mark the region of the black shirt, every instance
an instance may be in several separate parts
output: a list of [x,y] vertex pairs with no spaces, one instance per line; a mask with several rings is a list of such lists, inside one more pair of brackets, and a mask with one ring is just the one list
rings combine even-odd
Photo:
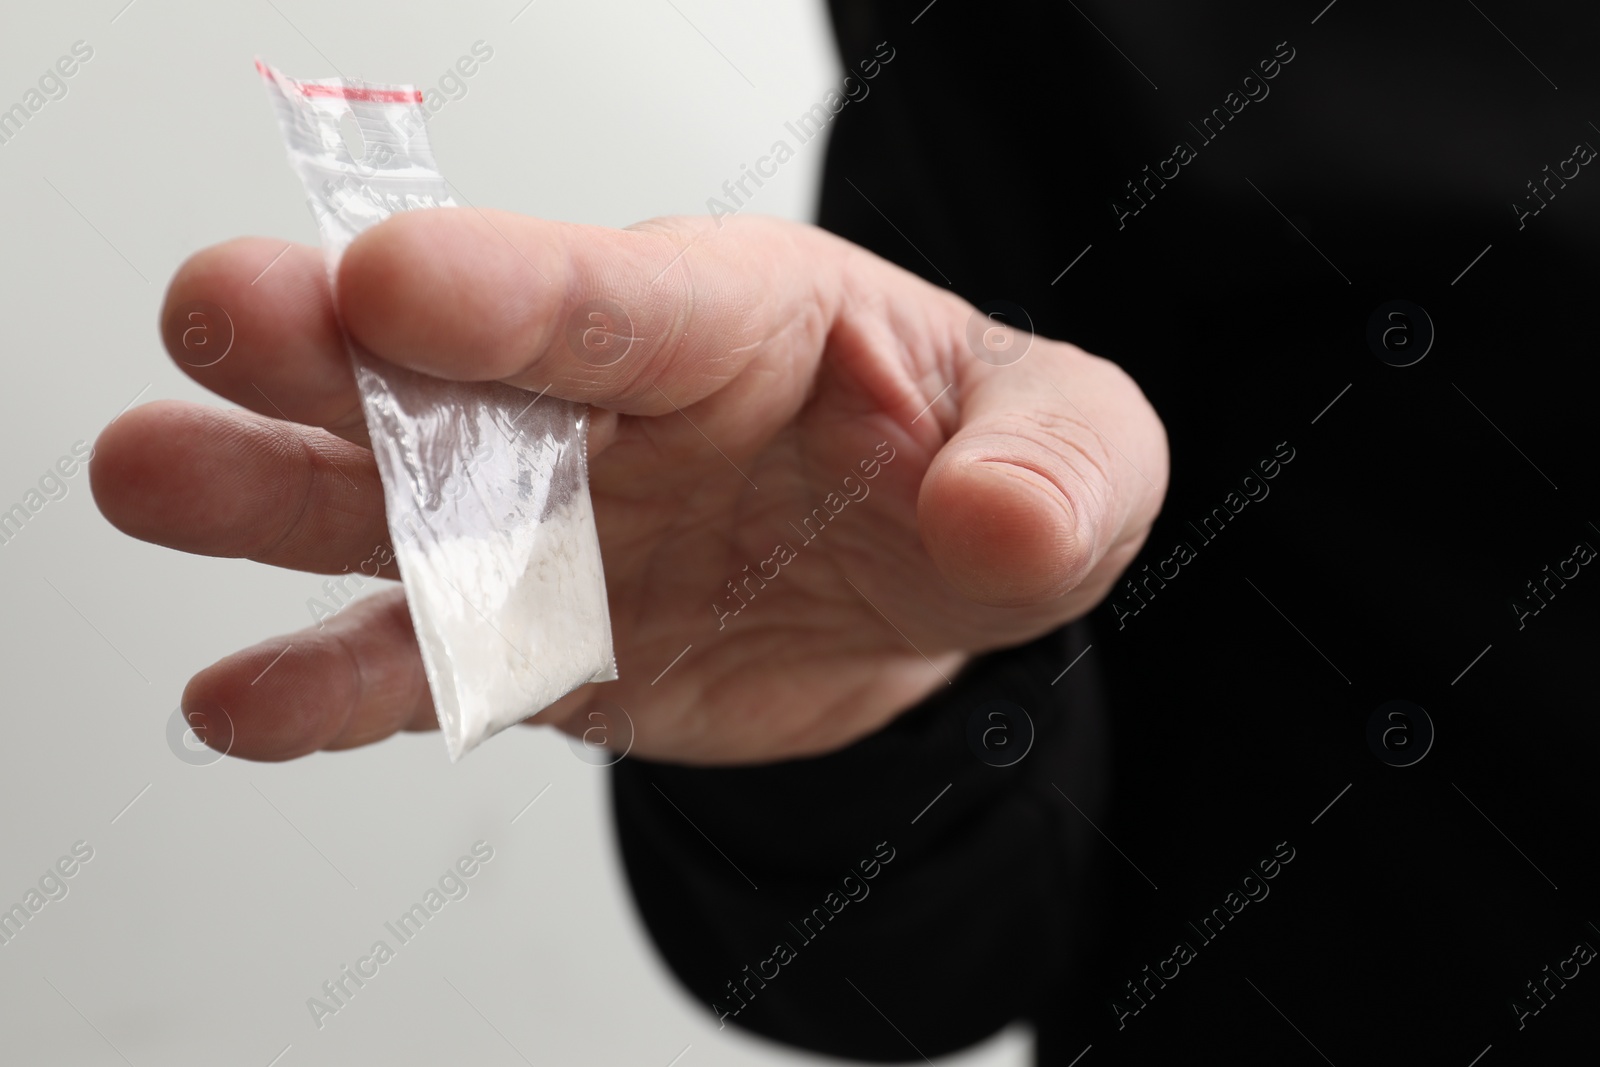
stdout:
[[867,1060],[914,1060],[958,1049],[1019,1018],[1035,1027],[1039,1063],[1258,1062],[1533,1064],[1593,1048],[1600,997],[1597,833],[1595,656],[1600,584],[1588,565],[1599,542],[1591,324],[1600,215],[1595,5],[1176,3],[833,3],[847,101],[831,120],[820,224],[1008,319],[1117,361],[1136,378],[1169,428],[1173,479],[1161,520],[1115,595],[1086,619],[1024,647],[979,658],[950,688],[843,752],[764,767],[701,770],[624,759],[612,777],[620,846],[643,920],[685,989],[726,1022],[807,1049]]

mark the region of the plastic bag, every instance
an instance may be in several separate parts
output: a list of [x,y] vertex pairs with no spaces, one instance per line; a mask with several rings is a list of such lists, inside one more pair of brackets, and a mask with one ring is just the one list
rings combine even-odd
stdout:
[[[453,383],[382,362],[361,349],[346,333],[384,491],[388,525],[434,702],[452,763],[500,729],[529,717],[583,684],[617,678],[600,550],[588,485],[586,458],[587,407],[493,382]],[[257,60],[279,120],[292,165],[302,180],[319,227],[331,285],[342,253],[360,232],[400,210],[455,206],[426,141],[421,93],[413,87],[328,80],[299,82]]]

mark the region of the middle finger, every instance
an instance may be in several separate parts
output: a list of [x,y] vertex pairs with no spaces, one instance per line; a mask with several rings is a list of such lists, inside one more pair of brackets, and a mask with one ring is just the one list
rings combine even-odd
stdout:
[[365,568],[369,576],[399,577],[389,553],[377,551],[389,543],[381,484],[372,453],[327,432],[239,411],[226,411],[180,401],[156,401],[129,411],[109,425],[97,441],[90,468],[91,488],[102,512],[117,527],[132,536],[178,550],[220,557],[241,558],[316,573],[332,574]]

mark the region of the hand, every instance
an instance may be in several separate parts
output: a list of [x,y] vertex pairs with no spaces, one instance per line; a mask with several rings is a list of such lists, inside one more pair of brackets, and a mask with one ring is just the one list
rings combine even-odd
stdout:
[[[347,250],[338,275],[338,312],[354,337],[380,358],[443,378],[503,381],[593,405],[590,439],[592,490],[608,585],[620,681],[585,686],[530,720],[581,734],[599,701],[619,703],[635,723],[634,755],[697,764],[750,763],[829,752],[871,733],[951,679],[974,653],[1022,643],[1085,613],[1103,598],[1142,544],[1164,496],[1168,466],[1164,428],[1138,388],[1118,367],[1067,344],[1035,337],[1022,360],[1001,367],[977,358],[968,336],[972,305],[843,240],[815,228],[757,217],[661,219],[620,231],[459,208],[404,213],[367,232]],[[162,332],[170,352],[196,381],[256,414],[163,400],[127,412],[100,436],[91,469],[93,492],[106,518],[131,535],[176,549],[334,575],[388,559],[382,492],[320,251],[296,245],[254,283],[280,243],[244,238],[200,252],[181,267],[168,292]],[[318,627],[239,651],[196,675],[183,694],[186,713],[228,712],[234,755],[269,761],[359,745],[436,722],[401,587],[361,598]],[[589,299],[604,299],[631,317],[633,344],[608,367],[568,341],[568,322]],[[185,308],[200,299],[226,308],[236,330],[232,349],[218,362],[197,359],[184,348]],[[979,321],[1003,347],[1029,339]]]

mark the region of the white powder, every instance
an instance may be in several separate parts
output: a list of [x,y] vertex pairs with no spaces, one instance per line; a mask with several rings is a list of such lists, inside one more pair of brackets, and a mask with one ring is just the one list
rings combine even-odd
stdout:
[[[374,359],[346,336],[381,477],[389,525],[434,702],[452,763],[490,735],[537,712],[588,681],[617,678],[606,593],[585,461],[586,408],[565,400],[535,397],[497,382],[445,382]],[[293,164],[307,189],[325,249],[330,285],[336,284],[339,257],[357,234],[403,208],[454,205],[427,141],[419,92],[412,86],[291,79],[258,62]],[[351,123],[360,133],[358,149],[345,134]]]
[[572,494],[540,521],[512,527],[488,542],[482,537],[418,538],[399,552],[411,613],[452,762],[491,735],[534,714],[586,682],[616,679],[607,598],[591,499],[586,491]]
[[496,383],[449,383],[361,357],[357,365],[375,457],[382,473],[389,525],[435,707],[452,762],[501,729],[527,718],[589,681],[616,679],[606,588],[585,459],[587,412],[583,405],[546,396],[530,402],[523,391]]

